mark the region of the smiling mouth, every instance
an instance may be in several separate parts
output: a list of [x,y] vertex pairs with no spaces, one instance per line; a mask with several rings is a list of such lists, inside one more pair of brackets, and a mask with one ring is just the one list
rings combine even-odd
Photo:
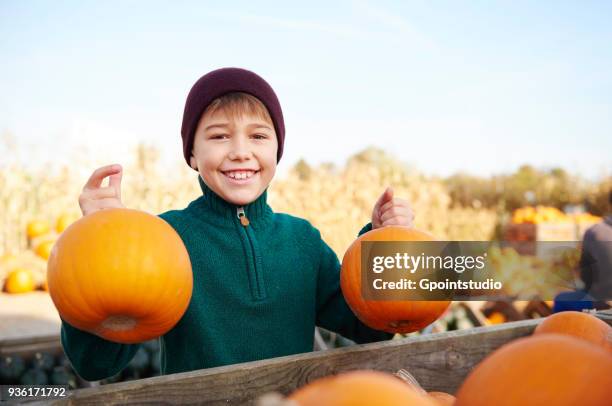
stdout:
[[245,171],[222,171],[223,175],[228,178],[234,180],[240,181],[243,180],[247,180],[251,178],[260,172],[260,170],[247,170]]

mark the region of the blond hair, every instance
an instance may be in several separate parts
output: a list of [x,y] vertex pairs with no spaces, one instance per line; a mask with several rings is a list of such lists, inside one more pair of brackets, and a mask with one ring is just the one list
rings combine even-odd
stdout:
[[203,115],[208,113],[213,114],[217,112],[222,112],[226,114],[231,118],[235,120],[245,114],[254,115],[272,124],[274,124],[267,109],[263,103],[256,97],[244,92],[232,92],[219,97],[213,100],[208,106],[204,112]]

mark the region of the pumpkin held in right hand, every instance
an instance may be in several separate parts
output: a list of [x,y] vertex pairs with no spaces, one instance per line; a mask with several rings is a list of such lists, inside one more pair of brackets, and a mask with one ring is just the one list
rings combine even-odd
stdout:
[[420,330],[432,323],[442,315],[450,305],[450,301],[396,300],[365,300],[361,293],[362,274],[361,269],[361,243],[365,241],[407,242],[412,241],[435,241],[431,235],[414,229],[402,226],[388,226],[372,230],[362,235],[352,243],[344,255],[341,272],[341,289],[348,305],[359,319],[371,328],[392,333],[408,333]]
[[137,343],[161,336],[174,327],[186,311],[191,298],[193,284],[191,263],[186,249],[180,237],[170,225],[160,218],[141,211],[129,209],[107,209],[85,216],[68,227],[57,240],[49,258],[47,276],[50,295],[62,319],[74,327],[97,335],[108,340],[123,343]]

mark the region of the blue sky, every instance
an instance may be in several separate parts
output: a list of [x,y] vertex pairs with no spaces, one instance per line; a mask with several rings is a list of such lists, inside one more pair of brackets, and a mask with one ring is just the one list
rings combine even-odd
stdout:
[[127,163],[131,146],[142,140],[162,148],[164,163],[181,160],[180,123],[185,97],[194,81],[209,70],[224,66],[238,66],[254,70],[270,82],[280,98],[286,119],[287,137],[281,172],[302,157],[313,163],[330,161],[342,164],[348,156],[372,144],[429,174],[447,175],[460,170],[481,175],[511,171],[525,162],[540,167],[560,166],[592,178],[612,173],[612,25],[612,2],[527,1],[310,2],[308,7],[275,2],[233,2],[225,4],[190,1],[4,1],[0,1],[0,134],[12,134],[21,151],[13,154],[0,140],[2,160],[34,164],[47,161],[70,162],[84,144],[100,160]]

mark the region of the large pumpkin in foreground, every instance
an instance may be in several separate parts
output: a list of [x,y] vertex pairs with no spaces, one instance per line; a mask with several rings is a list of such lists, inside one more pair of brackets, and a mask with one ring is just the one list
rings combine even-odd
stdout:
[[414,241],[435,241],[431,235],[411,228],[400,226],[388,226],[372,230],[362,235],[352,243],[343,257],[341,275],[341,288],[348,305],[359,319],[371,328],[392,333],[408,333],[420,330],[433,322],[441,316],[449,306],[450,301],[394,300],[365,300],[361,293],[361,242],[368,241],[395,241],[399,242]]
[[108,340],[123,343],[137,343],[161,336],[173,327],[182,318],[191,298],[193,282],[191,264],[187,251],[180,237],[168,223],[157,217],[138,210],[124,209],[106,209],[86,216],[69,226],[58,239],[49,257],[47,277],[50,295],[62,319],[76,328],[90,332]]
[[501,347],[486,358],[468,375],[458,392],[456,406],[535,406],[544,405],[567,406],[609,406],[611,398],[612,376],[612,355],[602,348],[577,338],[558,334],[542,334],[515,340]]
[[344,373],[319,379],[314,381],[291,394],[288,399],[300,406],[431,406],[437,406],[436,401],[418,392],[402,381],[390,374],[376,371],[362,370]]

